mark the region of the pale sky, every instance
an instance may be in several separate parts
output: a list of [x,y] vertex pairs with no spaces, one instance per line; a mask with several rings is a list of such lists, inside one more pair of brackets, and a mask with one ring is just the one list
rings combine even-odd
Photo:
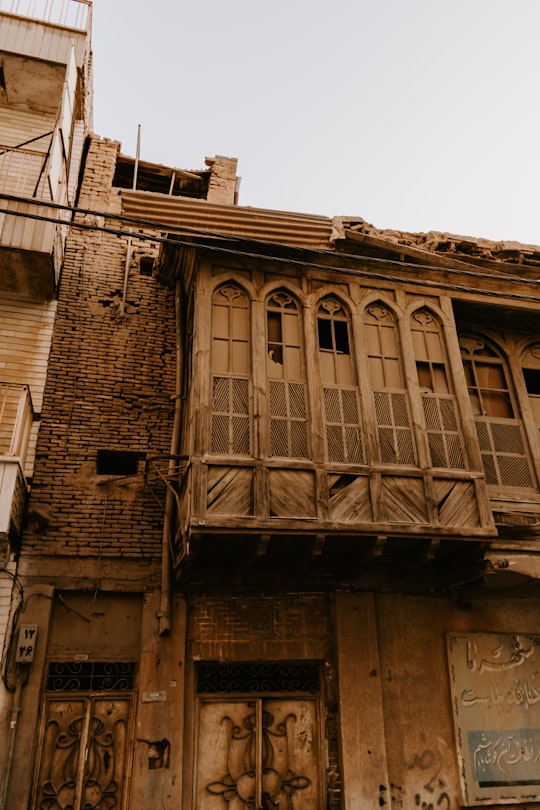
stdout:
[[239,158],[240,205],[327,215],[349,215],[363,218],[377,227],[413,231],[437,230],[478,237],[540,244],[540,46],[540,0],[272,0],[266,3],[245,0],[94,0],[94,129],[99,135],[121,141],[123,154],[136,155],[137,126],[141,124],[141,159],[183,169],[204,169],[204,157],[218,154]]

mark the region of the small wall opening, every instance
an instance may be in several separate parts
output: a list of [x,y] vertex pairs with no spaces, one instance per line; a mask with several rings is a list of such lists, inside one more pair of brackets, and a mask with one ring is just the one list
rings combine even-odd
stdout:
[[97,475],[129,476],[137,474],[138,470],[139,461],[144,458],[144,454],[138,452],[128,451],[104,450],[98,450],[97,457]]
[[140,275],[147,276],[152,276],[154,267],[154,258],[150,256],[141,256],[139,262],[139,269]]

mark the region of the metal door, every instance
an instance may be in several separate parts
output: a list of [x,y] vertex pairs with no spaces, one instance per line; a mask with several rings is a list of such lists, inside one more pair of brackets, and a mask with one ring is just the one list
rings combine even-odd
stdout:
[[318,701],[314,698],[285,698],[261,697],[254,699],[199,702],[198,732],[196,761],[195,810],[318,810],[322,809],[318,717]]
[[48,698],[44,710],[44,720],[34,806],[35,810],[117,810],[123,807],[123,796],[125,791],[128,727],[130,697],[82,696],[77,695],[70,698]]

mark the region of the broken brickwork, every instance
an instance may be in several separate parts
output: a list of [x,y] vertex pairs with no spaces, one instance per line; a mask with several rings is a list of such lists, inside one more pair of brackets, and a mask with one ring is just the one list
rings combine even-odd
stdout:
[[[140,267],[137,258],[142,249],[146,258],[157,255],[158,243],[133,241],[126,297],[123,302],[124,274],[129,240],[103,231],[102,226],[116,227],[117,223],[98,216],[79,214],[78,220],[96,229],[73,229],[67,244],[42,417],[42,426],[30,502],[26,546],[27,553],[133,558],[159,557],[163,522],[163,509],[156,495],[163,501],[163,486],[152,476],[154,491],[148,484],[147,459],[150,454],[169,453],[174,389],[174,304],[171,292]],[[120,207],[119,191],[111,186],[119,144],[92,137],[89,148],[78,206],[100,212],[119,213]],[[102,459],[101,470],[97,465],[100,450]]]

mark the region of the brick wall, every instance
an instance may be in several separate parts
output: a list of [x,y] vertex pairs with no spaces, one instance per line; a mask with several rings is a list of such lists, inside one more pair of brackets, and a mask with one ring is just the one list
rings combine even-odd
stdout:
[[[157,483],[155,493],[144,482],[144,455],[169,451],[172,420],[172,395],[174,391],[174,303],[171,291],[139,271],[138,262],[131,262],[124,313],[120,312],[128,239],[99,231],[73,229],[68,241],[59,292],[57,317],[53,339],[24,547],[27,554],[137,558],[160,555],[163,511],[154,494],[163,500],[163,486]],[[121,204],[118,190],[111,187],[119,144],[93,137],[90,144],[78,206],[118,214]],[[141,453],[137,475],[128,479],[96,474],[96,457],[99,449]],[[144,253],[157,255],[158,244],[145,242]],[[101,220],[86,216],[82,221],[99,225]],[[118,228],[118,222],[104,223]]]
[[325,659],[331,656],[330,630],[328,605],[325,597],[317,595],[292,596],[229,597],[194,597],[190,600],[188,650],[190,656],[195,659],[220,660]]

